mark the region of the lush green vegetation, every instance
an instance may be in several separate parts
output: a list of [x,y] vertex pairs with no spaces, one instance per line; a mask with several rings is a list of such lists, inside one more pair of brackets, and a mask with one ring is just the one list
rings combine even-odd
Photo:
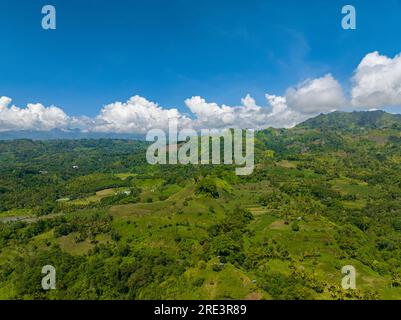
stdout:
[[[310,120],[291,130],[271,129],[258,132],[256,136],[256,166],[253,175],[238,177],[231,166],[205,166],[181,165],[149,166],[145,160],[146,142],[119,140],[34,141],[22,140],[0,142],[0,298],[5,299],[401,299],[401,117],[378,112],[364,113],[335,113]],[[341,267],[352,264],[357,270],[357,290],[342,290],[341,285]],[[42,267],[49,264],[57,269],[57,290],[44,291],[41,287]]]

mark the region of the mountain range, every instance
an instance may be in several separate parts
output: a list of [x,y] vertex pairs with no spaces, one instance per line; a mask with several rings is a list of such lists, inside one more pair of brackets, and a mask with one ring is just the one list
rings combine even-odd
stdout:
[[[337,111],[327,114],[321,114],[315,117],[309,119],[297,125],[296,128],[313,129],[335,129],[353,131],[353,130],[376,129],[382,129],[387,128],[396,129],[401,128],[401,114],[393,114],[379,110],[374,111],[361,111],[347,112]],[[115,133],[101,132],[83,132],[79,130],[71,130],[67,131],[58,129],[54,129],[49,131],[8,131],[0,132],[0,140],[28,139],[35,140],[49,140],[64,139],[68,140],[83,139],[97,139],[104,138],[115,139],[144,140],[145,135],[141,134]]]

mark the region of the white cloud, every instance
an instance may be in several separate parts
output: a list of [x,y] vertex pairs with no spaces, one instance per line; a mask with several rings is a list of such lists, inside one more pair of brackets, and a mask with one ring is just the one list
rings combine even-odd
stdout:
[[45,107],[41,104],[28,104],[26,108],[19,108],[13,105],[9,106],[12,101],[10,98],[4,96],[0,98],[0,131],[21,130],[28,130],[45,131],[57,128],[63,129],[67,127],[70,119],[64,112],[63,110],[54,106]]
[[243,99],[243,105],[235,107],[228,106],[224,104],[220,106],[213,102],[209,103],[199,96],[196,96],[184,101],[186,105],[195,116],[194,126],[200,128],[215,128],[238,127],[238,121],[241,120],[243,126],[251,125],[252,127],[256,123],[250,123],[249,118],[252,114],[255,114],[259,111],[260,107],[256,106],[255,101],[249,96]]
[[303,121],[310,117],[310,115],[300,113],[300,112],[293,110],[287,106],[287,101],[285,97],[272,95],[265,95],[268,102],[272,109],[272,111],[269,117],[269,126],[277,128],[290,128]]
[[93,118],[83,116],[79,117],[68,117],[62,109],[52,106],[47,108],[40,104],[28,104],[27,108],[9,107],[11,99],[4,97],[0,98],[0,131],[19,130],[27,130],[46,131],[58,128],[63,130],[78,129],[84,132],[144,133],[156,128],[168,129],[169,119],[178,119],[178,123],[181,128],[208,129],[239,128],[261,129],[269,127],[291,127],[311,116],[291,109],[287,105],[285,96],[266,95],[267,104],[263,107],[258,105],[251,96],[247,95],[238,106],[219,105],[213,102],[209,102],[198,96],[185,100],[185,104],[193,114],[193,119],[187,116],[176,109],[167,109],[140,96],[134,96],[124,103],[120,102],[111,103],[103,107],[98,115]]
[[345,107],[346,101],[340,84],[333,78],[331,74],[328,74],[323,77],[311,80],[307,80],[294,88],[289,88],[286,93],[287,104],[290,108],[303,114],[316,114],[334,111]]
[[184,126],[190,124],[190,119],[183,115],[176,109],[164,109],[155,103],[151,102],[144,98],[139,96],[133,96],[126,103],[117,102],[107,105],[101,110],[99,115],[95,118],[93,126],[90,130],[92,131],[105,132],[128,133],[145,133],[151,129],[164,129],[168,128],[168,121],[172,118],[176,118],[180,124]]
[[362,60],[356,70],[353,79],[353,87],[351,93],[351,101],[353,106],[367,108],[380,108],[388,106],[401,106],[401,55],[399,54],[392,59],[380,54],[377,52],[373,52],[366,55]]
[[194,128],[242,128],[259,129],[266,128],[271,126],[276,127],[289,127],[295,125],[298,120],[302,118],[297,112],[289,109],[286,104],[286,99],[282,97],[270,95],[266,95],[268,105],[264,107],[258,106],[252,96],[248,95],[242,99],[242,104],[238,106],[219,105],[212,102],[206,102],[206,100],[198,96],[185,100],[185,104],[195,116],[193,123]]

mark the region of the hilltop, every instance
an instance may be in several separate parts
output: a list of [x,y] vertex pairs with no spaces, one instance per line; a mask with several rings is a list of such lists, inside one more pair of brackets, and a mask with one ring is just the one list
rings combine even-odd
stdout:
[[313,118],[307,120],[295,127],[299,128],[320,129],[338,129],[351,131],[357,129],[357,130],[372,129],[401,129],[401,114],[392,114],[379,110],[376,111],[364,111],[344,112],[338,111],[327,114],[321,114]]

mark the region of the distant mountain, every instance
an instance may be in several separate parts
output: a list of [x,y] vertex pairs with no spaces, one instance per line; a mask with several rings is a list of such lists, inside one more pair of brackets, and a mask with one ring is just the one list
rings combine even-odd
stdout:
[[[382,111],[367,111],[343,112],[337,111],[327,114],[322,114],[298,124],[295,128],[300,129],[334,129],[350,131],[369,129],[397,129],[401,130],[401,114],[392,114]],[[56,129],[48,131],[10,131],[0,132],[0,140],[30,139],[31,140],[53,140],[64,139],[68,140],[83,139],[98,139],[103,138],[137,140],[145,140],[145,135],[141,134],[102,133],[100,132],[83,132],[79,130],[72,130],[66,131]]]
[[68,139],[93,139],[106,138],[119,139],[140,140],[144,140],[144,135],[138,134],[130,134],[110,133],[88,132],[82,132],[78,130],[65,131],[56,129],[48,131],[10,131],[0,132],[0,140],[28,139],[35,140],[45,140]]
[[321,129],[339,129],[343,130],[364,129],[381,129],[388,128],[401,129],[401,114],[392,114],[382,111],[366,111],[344,112],[337,111],[327,114],[323,114],[307,120],[295,127],[298,128]]

